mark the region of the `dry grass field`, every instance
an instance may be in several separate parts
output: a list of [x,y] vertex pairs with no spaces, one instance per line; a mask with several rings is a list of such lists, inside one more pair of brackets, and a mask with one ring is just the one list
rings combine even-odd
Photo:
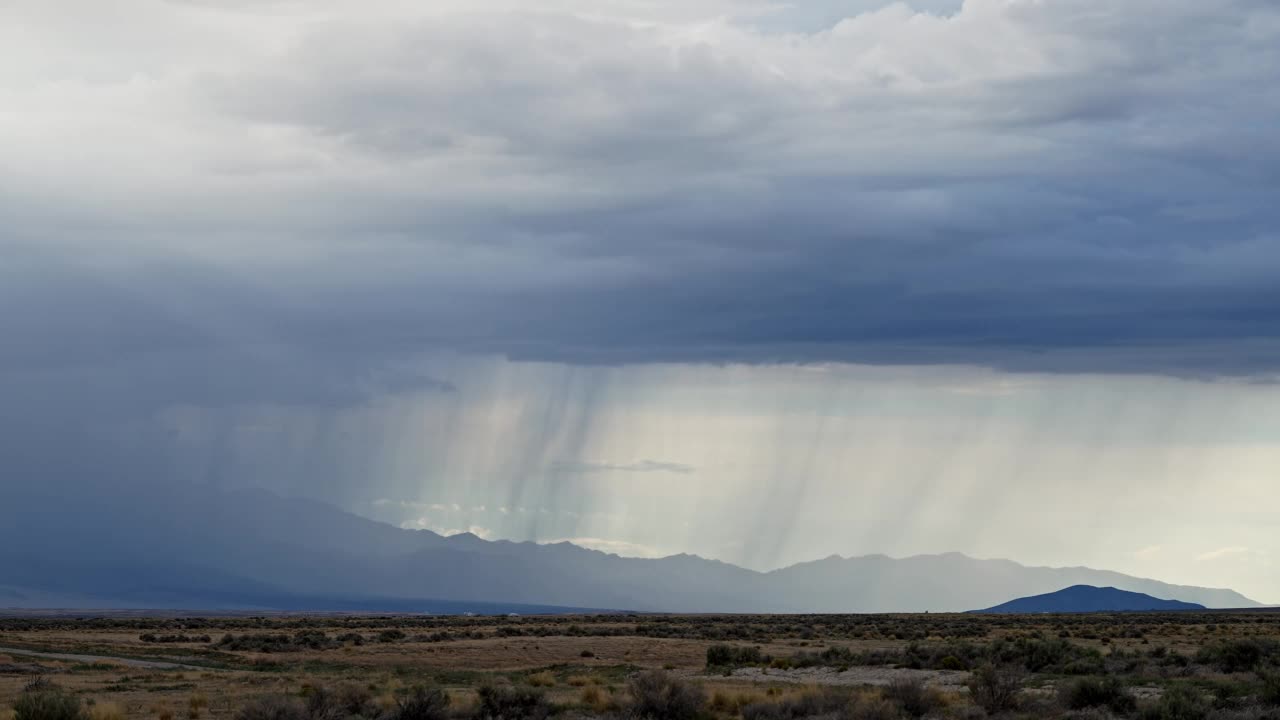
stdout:
[[249,618],[27,617],[0,619],[0,719],[59,717],[33,700],[66,699],[79,704],[78,717],[105,720],[122,717],[199,720],[203,718],[485,718],[598,717],[703,718],[806,718],[1007,717],[1280,718],[1280,614],[1210,612],[1061,616],[698,616],[410,617],[282,616]]

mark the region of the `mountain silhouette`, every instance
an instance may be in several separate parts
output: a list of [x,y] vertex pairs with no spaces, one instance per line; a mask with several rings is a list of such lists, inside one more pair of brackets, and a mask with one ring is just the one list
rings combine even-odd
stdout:
[[686,612],[957,612],[1073,585],[1104,585],[1161,597],[1176,597],[1214,607],[1254,607],[1258,604],[1231,590],[1178,586],[1094,569],[1029,567],[1005,560],[980,560],[956,553],[895,559],[880,555],[849,558],[834,556],[765,573],[687,554],[657,559],[626,558],[565,543],[551,545],[484,540],[471,535],[445,537],[429,531],[403,529],[366,519],[318,502],[285,498],[260,490],[223,490],[203,485],[135,486],[94,483],[72,487],[42,483],[13,488],[0,505],[0,607],[46,607],[394,611],[453,612],[468,604]]
[[1098,587],[1086,585],[1076,585],[1052,593],[1020,598],[977,612],[992,614],[1004,613],[1019,614],[1048,613],[1072,613],[1154,611],[1205,610],[1204,605],[1176,600],[1160,599],[1147,594],[1122,590],[1112,587]]

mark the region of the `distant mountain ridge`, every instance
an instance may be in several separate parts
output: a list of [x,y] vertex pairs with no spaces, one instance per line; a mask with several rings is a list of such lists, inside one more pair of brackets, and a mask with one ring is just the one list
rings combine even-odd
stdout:
[[625,558],[564,543],[549,545],[483,540],[472,535],[445,537],[426,530],[407,530],[366,519],[318,502],[283,498],[257,489],[226,491],[204,486],[152,486],[143,491],[97,485],[72,491],[48,483],[14,488],[0,505],[0,607],[47,607],[52,600],[73,601],[84,607],[396,611],[455,602],[673,612],[745,612],[799,613],[964,611],[1075,585],[1110,586],[1160,597],[1174,597],[1218,608],[1253,608],[1259,604],[1231,590],[1180,586],[1088,568],[1031,568],[1006,560],[980,560],[956,553],[895,559],[880,555],[850,558],[835,556],[763,573],[688,554],[655,559]]
[[1085,585],[1076,585],[1052,593],[1020,598],[983,610],[974,611],[981,614],[1005,614],[1074,613],[1163,611],[1205,610],[1205,605],[1170,599],[1161,599],[1146,594],[1121,590],[1114,587],[1100,587]]

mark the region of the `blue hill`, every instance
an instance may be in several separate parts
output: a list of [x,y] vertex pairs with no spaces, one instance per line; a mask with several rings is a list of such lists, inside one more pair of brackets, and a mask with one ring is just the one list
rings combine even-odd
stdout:
[[1202,605],[1174,600],[1166,600],[1140,593],[1121,590],[1113,587],[1098,587],[1086,585],[1077,585],[1051,593],[1021,598],[984,610],[973,612],[996,614],[1075,613],[1199,610],[1206,608]]

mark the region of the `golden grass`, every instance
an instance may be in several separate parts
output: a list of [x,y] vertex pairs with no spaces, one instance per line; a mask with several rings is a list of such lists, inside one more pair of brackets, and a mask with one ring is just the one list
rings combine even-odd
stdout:
[[7,709],[0,709],[0,720],[14,720],[16,717],[16,713],[14,710],[6,708]]
[[556,675],[549,671],[530,674],[527,678],[528,684],[534,687],[554,687],[557,683]]
[[765,696],[755,692],[747,691],[736,692],[721,689],[717,689],[712,695],[710,701],[711,710],[735,715],[741,712],[742,708],[748,705],[764,701]]
[[208,698],[203,694],[199,692],[195,692],[190,695],[188,702],[188,708],[194,711],[198,711],[203,708],[207,708],[209,703]]
[[600,714],[616,710],[620,705],[611,693],[597,685],[590,685],[583,688],[579,696],[579,701],[594,712]]
[[600,685],[599,677],[587,675],[572,675],[567,678],[566,683],[573,687],[584,687],[590,685]]
[[119,704],[112,702],[99,702],[87,707],[85,715],[90,720],[125,720],[126,714],[124,710]]

